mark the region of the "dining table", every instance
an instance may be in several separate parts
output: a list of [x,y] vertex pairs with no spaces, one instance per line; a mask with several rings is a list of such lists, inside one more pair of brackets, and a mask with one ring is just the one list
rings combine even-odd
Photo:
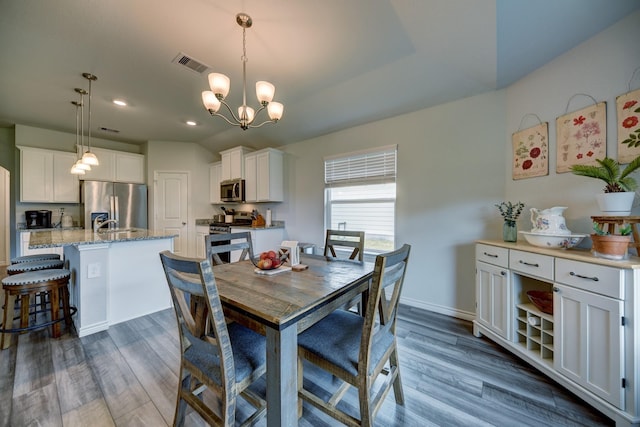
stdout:
[[340,308],[359,295],[367,295],[374,268],[374,263],[339,259],[302,253],[300,261],[302,265],[309,267],[299,271],[291,270],[289,266],[280,267],[281,271],[259,271],[250,260],[213,266],[213,270],[220,298],[227,315],[236,320],[258,328],[265,334],[267,343],[267,362],[266,379],[267,423],[269,427],[298,425],[298,381],[297,358],[297,335],[335,310]]

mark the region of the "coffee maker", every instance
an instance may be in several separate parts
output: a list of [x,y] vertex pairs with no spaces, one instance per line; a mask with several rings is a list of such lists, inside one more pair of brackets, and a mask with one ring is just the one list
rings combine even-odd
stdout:
[[51,228],[51,223],[52,211],[48,210],[29,210],[25,211],[26,225],[27,229],[36,229]]

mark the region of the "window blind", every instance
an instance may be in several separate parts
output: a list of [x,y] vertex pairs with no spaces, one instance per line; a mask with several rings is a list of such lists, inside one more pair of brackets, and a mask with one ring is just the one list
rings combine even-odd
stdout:
[[325,182],[326,186],[333,186],[352,185],[362,183],[374,183],[395,182],[396,176],[397,164],[396,160],[397,146],[394,145],[361,152],[347,154],[337,157],[325,158]]

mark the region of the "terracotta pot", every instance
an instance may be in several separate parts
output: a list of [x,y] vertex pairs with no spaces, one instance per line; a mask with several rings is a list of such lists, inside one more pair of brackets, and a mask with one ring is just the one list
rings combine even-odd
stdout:
[[626,258],[629,245],[631,239],[630,235],[623,236],[619,235],[603,235],[591,234],[592,244],[592,251],[595,255],[603,258],[619,260]]

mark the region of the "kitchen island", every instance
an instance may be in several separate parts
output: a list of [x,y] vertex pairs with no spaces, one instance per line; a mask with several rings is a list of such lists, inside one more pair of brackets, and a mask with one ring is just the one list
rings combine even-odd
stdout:
[[36,231],[31,233],[29,249],[63,247],[64,257],[72,274],[70,285],[71,304],[77,307],[78,311],[74,318],[74,323],[80,337],[105,330],[112,325],[171,307],[171,299],[158,253],[164,250],[173,250],[173,240],[177,235],[141,229],[102,230],[96,233],[91,230],[80,229]]

